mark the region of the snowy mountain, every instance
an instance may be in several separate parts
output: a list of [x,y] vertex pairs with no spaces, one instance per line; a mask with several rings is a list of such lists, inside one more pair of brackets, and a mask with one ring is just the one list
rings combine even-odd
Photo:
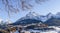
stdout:
[[48,13],[48,14],[44,16],[45,15],[40,15],[40,18],[39,19],[44,22],[54,16],[53,15],[52,13]]
[[3,25],[4,23],[2,18],[0,18],[0,25]]
[[60,18],[60,12],[58,12],[55,16],[55,18]]
[[[34,12],[28,12],[30,13],[26,14],[26,16],[21,18],[21,20],[28,19],[33,19],[40,20],[44,22],[53,16],[53,14],[51,13],[48,14],[44,16],[45,15],[40,15]],[[20,19],[19,18],[19,20],[20,20]]]
[[38,14],[34,12],[28,12],[30,13],[26,14],[26,16],[22,17],[21,20],[28,19],[37,19]]
[[0,25],[11,24],[13,22],[11,20],[7,19],[4,21],[4,20],[0,18]]
[[48,19],[46,16],[40,16],[40,20],[44,22]]
[[58,18],[53,17],[44,22],[46,24],[50,26],[60,26],[60,19]]
[[49,19],[44,22],[44,23],[49,25],[52,26],[60,26],[60,12],[59,12],[56,14],[52,15]]
[[53,15],[49,14],[46,16],[36,14],[38,13],[32,12],[27,13],[29,14],[25,14],[27,15],[23,17],[18,20],[14,23],[12,24],[16,25],[19,24],[17,25],[22,24],[24,25],[25,24],[37,23],[42,22],[42,23],[46,21],[46,20],[50,18],[47,17],[51,15],[51,16]]
[[11,20],[7,19],[6,18],[5,24],[12,24],[13,22]]
[[45,16],[48,18],[52,18],[50,17],[55,16],[51,13],[49,13]]
[[26,16],[21,18],[17,21],[14,23],[12,23],[16,25],[19,24],[29,24],[34,23],[43,22],[37,18],[39,18],[37,13],[33,12],[29,12]]
[[[50,13],[47,14],[47,15],[44,16],[44,15],[40,15],[34,12],[29,12],[28,14],[26,14],[27,15],[19,19],[19,20],[17,20],[15,23],[12,24],[18,25],[17,24],[22,24],[23,25],[24,24],[38,23],[38,22],[47,23],[48,24],[53,22],[53,24],[56,24],[55,20],[58,21],[60,20],[59,18],[56,18],[56,17],[60,17],[60,14],[59,13],[55,15],[54,14]],[[59,16],[56,16],[59,15]],[[54,19],[53,19],[54,18]],[[53,21],[54,21],[54,22]],[[58,22],[59,23],[59,22]]]

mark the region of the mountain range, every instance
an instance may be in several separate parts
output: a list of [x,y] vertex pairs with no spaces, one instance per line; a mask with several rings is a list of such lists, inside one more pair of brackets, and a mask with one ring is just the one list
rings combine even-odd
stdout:
[[53,25],[57,26],[60,25],[60,12],[59,12],[56,14],[48,13],[48,14],[44,16],[45,15],[40,15],[34,12],[28,12],[30,13],[26,14],[27,15],[19,19],[14,23],[12,24],[15,25],[21,25],[19,24],[24,25],[33,23],[37,23],[41,22],[48,25]]

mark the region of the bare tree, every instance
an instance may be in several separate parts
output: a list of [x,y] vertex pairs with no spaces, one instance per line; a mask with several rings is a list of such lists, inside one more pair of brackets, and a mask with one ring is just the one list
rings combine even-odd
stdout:
[[[8,13],[9,15],[10,13],[11,12],[16,13],[20,11],[20,10],[24,10],[23,11],[28,9],[29,10],[35,5],[32,5],[31,1],[33,1],[38,4],[39,3],[40,5],[40,3],[48,1],[48,0],[0,0],[1,1],[2,1],[2,4],[5,5],[5,9]],[[13,5],[14,3],[15,5]],[[16,4],[16,3],[17,3],[18,4]],[[14,7],[15,6],[17,7]]]

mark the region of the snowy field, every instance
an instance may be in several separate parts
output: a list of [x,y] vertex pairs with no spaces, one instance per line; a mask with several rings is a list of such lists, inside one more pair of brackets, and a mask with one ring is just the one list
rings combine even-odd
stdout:
[[[39,31],[33,30],[29,30],[28,33],[31,33],[33,31],[35,33],[37,32],[42,33],[60,33],[60,27],[57,27],[53,26],[48,28],[54,28],[56,30],[51,30],[43,31]],[[20,33],[17,31],[15,32],[13,33]],[[24,29],[23,31],[26,33],[26,31]],[[12,32],[11,31],[11,33],[12,33]]]

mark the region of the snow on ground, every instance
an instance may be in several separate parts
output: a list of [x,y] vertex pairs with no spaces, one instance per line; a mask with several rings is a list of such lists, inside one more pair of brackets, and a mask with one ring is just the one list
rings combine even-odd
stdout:
[[45,32],[40,32],[43,33],[59,33],[56,31],[47,31]]
[[[33,31],[34,32],[46,33],[60,33],[60,27],[52,26],[54,27],[50,27],[55,29],[56,30],[51,30],[43,31],[39,31],[29,30],[29,32]],[[13,33],[18,33],[18,31],[17,31]]]

